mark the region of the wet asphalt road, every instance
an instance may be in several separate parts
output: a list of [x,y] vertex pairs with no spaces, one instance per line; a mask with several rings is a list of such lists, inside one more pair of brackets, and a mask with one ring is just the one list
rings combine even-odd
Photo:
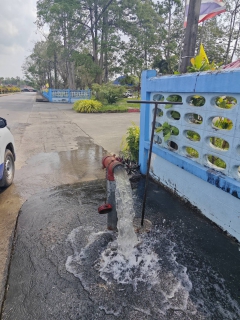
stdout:
[[[239,246],[203,217],[162,188],[151,182],[149,188],[149,194],[146,207],[146,217],[154,224],[151,232],[143,236],[142,241],[159,256],[159,285],[154,285],[150,288],[147,283],[139,282],[136,290],[129,284],[122,284],[111,278],[110,283],[102,279],[96,266],[101,253],[114,238],[113,234],[106,231],[106,216],[97,214],[97,207],[105,200],[105,179],[53,188],[37,194],[29,198],[22,207],[19,217],[6,297],[2,319],[7,320],[83,319],[90,320],[111,320],[115,319],[142,320],[217,320],[240,319],[240,274],[239,270],[240,260]],[[144,183],[142,179],[134,190],[135,212],[139,214]],[[72,262],[69,268],[69,257]]]
[[47,188],[67,184],[76,183],[80,181],[88,181],[104,178],[104,173],[101,167],[102,156],[108,152],[118,152],[122,138],[132,121],[139,123],[139,114],[103,114],[99,115],[89,114],[76,114],[72,109],[72,104],[35,103],[36,93],[21,93],[12,95],[0,97],[0,116],[7,120],[15,139],[17,157],[14,184],[7,189],[0,189],[0,306],[2,302],[6,284],[12,240],[17,217],[22,204],[30,197]]

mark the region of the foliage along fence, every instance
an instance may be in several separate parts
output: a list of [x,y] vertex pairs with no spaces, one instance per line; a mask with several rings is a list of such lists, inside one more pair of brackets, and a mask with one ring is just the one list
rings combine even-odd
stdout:
[[0,94],[10,93],[19,92],[21,91],[19,87],[11,86],[0,86]]
[[90,99],[91,97],[91,91],[90,89],[86,90],[79,90],[61,89],[49,89],[45,91],[42,91],[43,96],[47,98],[49,101],[50,102],[56,102],[69,103],[73,103],[78,100]]
[[[240,90],[239,86],[240,76],[240,70],[215,72],[192,73],[183,75],[158,77],[154,70],[142,72],[142,100],[169,101],[182,101],[183,105],[175,105],[169,108],[159,104],[157,115],[151,166],[151,175],[156,179],[196,206],[209,218],[240,241],[240,106]],[[140,127],[140,144],[139,159],[142,173],[146,173],[150,134],[153,117],[153,105],[143,104],[141,108]]]

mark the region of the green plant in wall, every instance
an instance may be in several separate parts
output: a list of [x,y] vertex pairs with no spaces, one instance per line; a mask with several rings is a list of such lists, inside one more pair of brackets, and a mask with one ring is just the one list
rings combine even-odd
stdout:
[[177,127],[173,126],[166,122],[164,122],[163,125],[155,129],[155,132],[158,133],[162,131],[163,133],[164,140],[165,142],[170,139],[171,135],[178,135],[179,133],[179,129]]
[[140,127],[138,126],[133,122],[132,121],[132,126],[127,129],[127,133],[125,137],[123,138],[122,143],[122,151],[123,155],[127,158],[131,158],[131,160],[138,161],[139,153],[139,143],[140,131]]

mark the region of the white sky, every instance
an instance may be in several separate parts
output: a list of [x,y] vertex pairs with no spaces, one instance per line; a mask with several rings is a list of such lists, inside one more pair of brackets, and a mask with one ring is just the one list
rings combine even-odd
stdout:
[[36,4],[37,0],[0,0],[0,77],[14,77],[18,76],[23,77],[22,69],[21,68],[24,61],[27,56],[30,55],[35,42],[40,39],[40,35],[35,33],[37,29],[34,23],[36,19]]

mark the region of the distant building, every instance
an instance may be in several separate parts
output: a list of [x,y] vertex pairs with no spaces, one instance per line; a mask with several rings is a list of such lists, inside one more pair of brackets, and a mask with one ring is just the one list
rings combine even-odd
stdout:
[[230,63],[231,64],[228,64],[222,67],[222,69],[231,69],[240,68],[240,59],[239,59],[235,61]]

